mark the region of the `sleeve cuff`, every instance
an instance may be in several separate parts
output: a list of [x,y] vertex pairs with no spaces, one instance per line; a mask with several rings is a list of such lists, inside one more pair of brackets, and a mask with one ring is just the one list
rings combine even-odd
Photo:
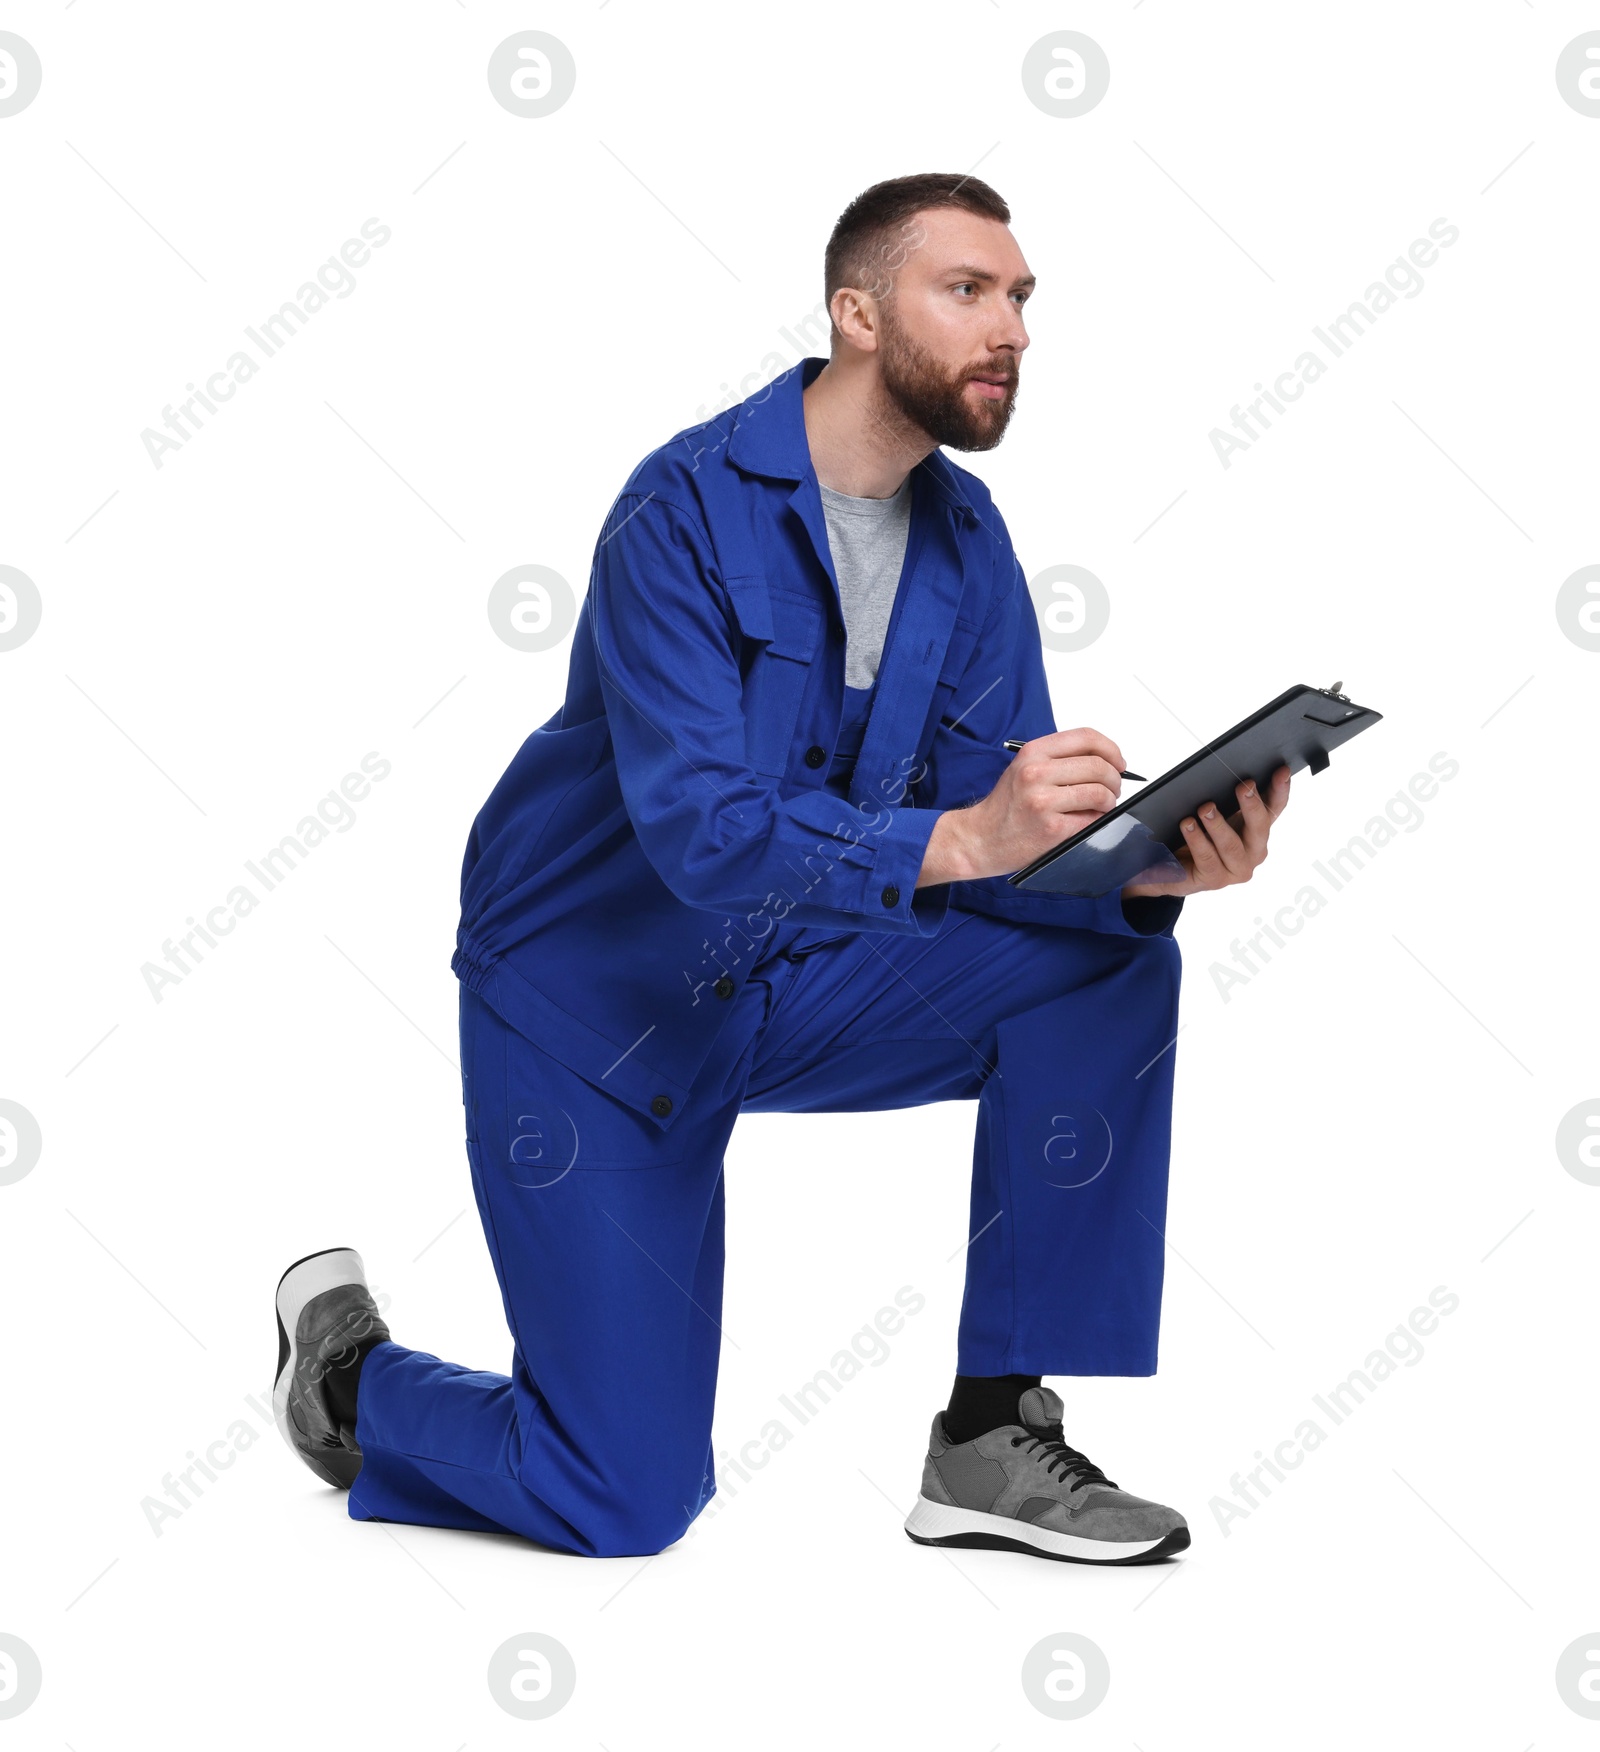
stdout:
[[904,806],[894,809],[877,841],[873,863],[865,878],[864,911],[884,927],[926,936],[933,936],[942,925],[949,906],[951,884],[939,884],[917,887],[930,838],[941,811]]

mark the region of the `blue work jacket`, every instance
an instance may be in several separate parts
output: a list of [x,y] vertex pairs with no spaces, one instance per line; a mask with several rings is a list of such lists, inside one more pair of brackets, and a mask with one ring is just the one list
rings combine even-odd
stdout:
[[845,698],[845,625],[800,398],[826,360],[810,357],[740,404],[677,435],[639,463],[605,518],[574,636],[563,708],[525,740],[475,820],[466,851],[454,972],[539,1047],[666,1129],[680,1111],[745,978],[779,931],[812,941],[853,932],[935,934],[950,906],[1030,922],[1133,935],[1170,934],[1181,900],[1083,899],[1019,891],[1000,878],[916,888],[937,813],[985,797],[1011,758],[1002,743],[1055,730],[1035,612],[1007,531],[983,483],[935,450],[915,468],[907,552],[860,751],[845,784],[832,772]]

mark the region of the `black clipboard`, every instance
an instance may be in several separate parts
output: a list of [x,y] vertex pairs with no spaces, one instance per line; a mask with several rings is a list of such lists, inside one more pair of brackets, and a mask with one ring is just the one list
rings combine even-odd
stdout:
[[1352,703],[1336,683],[1329,689],[1295,686],[1008,878],[1009,883],[1023,889],[1089,897],[1106,894],[1142,876],[1149,881],[1178,880],[1185,872],[1172,853],[1184,843],[1179,823],[1210,800],[1227,818],[1239,810],[1234,786],[1252,778],[1263,795],[1269,792],[1272,775],[1281,765],[1318,774],[1329,765],[1330,752],[1381,719],[1381,713]]

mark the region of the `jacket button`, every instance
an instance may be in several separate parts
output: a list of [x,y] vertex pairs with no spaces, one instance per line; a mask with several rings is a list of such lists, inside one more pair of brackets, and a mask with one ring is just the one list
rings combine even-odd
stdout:
[[826,759],[826,751],[820,746],[814,745],[806,751],[804,758],[806,765],[813,769],[820,768]]
[[735,984],[731,978],[723,975],[714,985],[713,989],[718,999],[730,999],[735,993]]
[[900,898],[900,892],[897,886],[891,884],[883,888],[881,896],[882,904],[887,908],[892,908],[898,905]]
[[672,1100],[664,1095],[658,1095],[652,1098],[650,1105],[652,1113],[659,1117],[666,1117],[672,1112],[673,1106]]

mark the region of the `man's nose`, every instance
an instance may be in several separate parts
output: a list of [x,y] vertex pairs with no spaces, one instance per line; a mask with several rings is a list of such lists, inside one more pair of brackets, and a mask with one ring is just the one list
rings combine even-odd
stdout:
[[1018,356],[1029,346],[1030,340],[1023,322],[1021,311],[1012,306],[1010,315],[1003,319],[989,338],[991,350],[997,354],[1010,354]]

